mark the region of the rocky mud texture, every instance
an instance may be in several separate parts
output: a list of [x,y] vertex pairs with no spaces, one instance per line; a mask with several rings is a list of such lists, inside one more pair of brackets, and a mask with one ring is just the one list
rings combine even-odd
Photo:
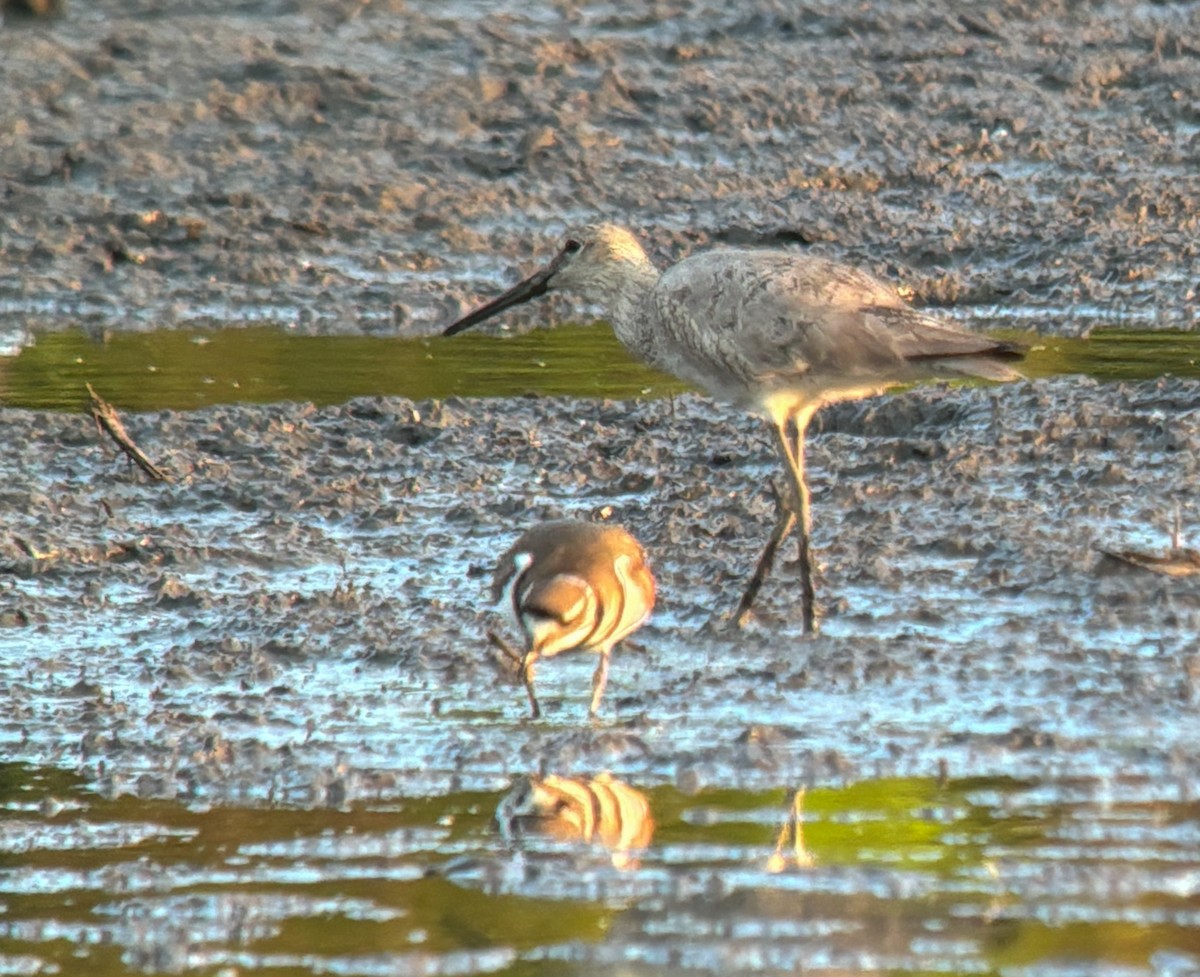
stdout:
[[[801,637],[794,568],[783,566],[767,584],[757,619],[744,633],[724,627],[774,517],[767,485],[775,470],[759,426],[690,395],[671,402],[362,400],[320,410],[300,404],[130,416],[129,432],[173,478],[156,484],[128,466],[83,417],[5,410],[0,419],[12,445],[0,461],[0,499],[7,530],[0,544],[0,686],[5,704],[0,746],[7,757],[80,771],[104,790],[204,802],[328,804],[499,786],[531,768],[583,774],[607,767],[638,784],[761,788],[896,774],[1127,779],[1152,795],[1189,796],[1199,774],[1194,738],[1200,623],[1200,577],[1171,579],[1108,560],[1096,547],[1165,549],[1175,504],[1195,527],[1199,384],[1177,380],[1121,386],[1069,379],[973,389],[934,388],[828,411],[810,447],[824,633]],[[486,627],[512,628],[485,600],[492,562],[521,528],[566,513],[619,519],[646,543],[660,581],[660,605],[650,623],[616,654],[599,726],[585,723],[592,659],[547,661],[539,675],[544,721],[529,723],[524,694],[484,642]]]
[[[106,788],[155,796],[342,804],[357,797],[500,785],[513,771],[613,768],[643,782],[771,784],[885,772],[1062,773],[1194,776],[1195,748],[1180,740],[1194,711],[1199,584],[1108,564],[1096,545],[1163,547],[1176,503],[1195,526],[1197,385],[1171,381],[1125,387],[1066,380],[964,391],[934,388],[830,412],[812,446],[824,634],[802,640],[787,567],[766,588],[758,622],[743,635],[720,630],[773,520],[770,455],[754,422],[694,397],[638,405],[547,400],[239,407],[127,417],[132,434],[175,478],[157,485],[128,470],[83,417],[4,411],[0,472],[0,632],[6,756],[84,770]],[[661,4],[143,3],[100,0],[0,29],[0,306],[12,331],[83,323],[121,330],[263,319],[328,331],[429,332],[529,264],[563,223],[602,216],[638,226],[663,261],[708,244],[788,244],[845,257],[905,283],[923,301],[1011,313],[1048,331],[1079,332],[1099,321],[1194,326],[1200,54],[1195,4]],[[530,522],[570,512],[619,518],[645,540],[661,577],[661,609],[614,666],[604,725],[582,724],[590,662],[552,662],[542,670],[547,723],[523,722],[524,699],[484,644],[486,579],[494,556]],[[519,325],[555,318],[545,306],[511,316]]]
[[0,303],[15,330],[83,321],[121,329],[255,318],[326,331],[381,330],[425,334],[536,259],[565,223],[602,216],[635,225],[664,262],[708,244],[791,244],[845,257],[904,282],[920,299],[984,313],[1015,312],[1021,323],[1056,332],[1081,332],[1098,321],[1194,327],[1200,144],[1200,13],[1193,3],[922,2],[880,3],[673,2],[618,4],[264,0],[250,4],[99,0],[70,4],[55,18],[9,18],[0,29]]

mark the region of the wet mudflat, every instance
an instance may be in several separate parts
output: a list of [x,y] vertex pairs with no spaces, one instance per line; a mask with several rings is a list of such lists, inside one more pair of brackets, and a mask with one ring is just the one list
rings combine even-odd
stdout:
[[[724,417],[701,397],[620,403],[566,399],[411,401],[371,399],[320,409],[292,404],[133,415],[129,430],[175,478],[164,485],[133,478],[82,416],[5,410],[28,453],[5,461],[6,557],[3,751],[27,765],[7,768],[14,868],[5,873],[8,948],[41,967],[62,937],[76,947],[113,942],[130,970],[238,965],[363,973],[421,965],[436,973],[632,965],[654,971],[789,969],[803,962],[829,972],[1001,972],[1012,958],[1036,973],[1076,972],[1185,972],[1198,958],[1194,714],[1199,676],[1200,578],[1164,578],[1108,560],[1095,547],[1164,549],[1175,503],[1194,521],[1196,381],[1117,385],[1067,379],[971,389],[934,388],[830,411],[811,449],[826,622],[819,638],[803,640],[786,568],[767,585],[757,623],[742,633],[722,629],[770,523],[772,463],[755,422]],[[529,723],[523,695],[481,637],[504,620],[484,603],[490,562],[521,525],[568,513],[619,518],[647,544],[661,582],[660,610],[615,661],[601,724],[584,723],[591,661],[554,661],[542,670],[543,722]],[[539,769],[578,775],[608,769],[650,792],[661,828],[639,871],[624,873],[574,852],[514,861],[486,822],[512,776]],[[770,876],[763,869],[792,787],[811,786],[808,841],[817,866]],[[192,840],[227,819],[252,825],[215,847]],[[89,912],[53,908],[84,889]],[[457,907],[429,923],[429,899]],[[359,930],[383,942],[364,956]],[[447,878],[422,876],[456,858]]]
[[320,332],[427,334],[542,254],[567,222],[614,217],[645,232],[651,256],[662,262],[708,244],[788,244],[845,258],[903,281],[921,300],[964,308],[1014,307],[1043,331],[1081,333],[1097,313],[1139,324],[1194,328],[1199,118],[1195,4],[1122,1],[1099,6],[1028,0],[970,6],[939,0],[856,5],[676,0],[631,10],[618,5],[452,1],[433,7],[399,0],[245,3],[96,0],[55,20],[0,29],[0,74],[10,95],[0,107],[0,177],[5,191],[0,261],[21,273],[0,277],[0,309],[19,317],[6,331],[84,323],[98,329],[140,329],[249,318]]
[[[1168,376],[1119,384],[1063,375],[994,388],[928,388],[826,412],[809,439],[824,630],[803,640],[786,565],[771,579],[749,630],[723,628],[772,521],[774,464],[757,423],[699,398],[384,398],[232,405],[233,389],[186,412],[109,391],[136,440],[173,478],[155,485],[130,472],[83,414],[0,408],[0,852],[0,973],[818,973],[1187,974],[1200,970],[1200,753],[1195,746],[1200,577],[1165,578],[1109,559],[1099,549],[1166,550],[1176,509],[1196,545],[1199,381]],[[422,338],[541,258],[564,223],[603,215],[637,227],[662,263],[709,244],[781,244],[843,257],[889,277],[963,321],[1076,337],[1100,325],[1195,329],[1199,27],[1194,3],[809,5],[677,3],[640,7],[516,3],[97,3],[0,29],[0,344],[17,379],[45,329],[62,333],[62,372],[127,333],[256,322],[316,338]],[[492,560],[529,523],[570,513],[622,521],[646,543],[661,584],[659,612],[615,659],[600,724],[584,723],[591,661],[553,661],[538,678],[545,720],[528,723],[523,696],[482,638],[504,620],[484,603]],[[607,769],[648,792],[659,829],[635,872],[584,849],[507,852],[487,822],[511,778],[537,770],[585,776]],[[803,785],[810,867],[765,871],[793,789]],[[515,331],[562,319],[554,305],[511,315]]]

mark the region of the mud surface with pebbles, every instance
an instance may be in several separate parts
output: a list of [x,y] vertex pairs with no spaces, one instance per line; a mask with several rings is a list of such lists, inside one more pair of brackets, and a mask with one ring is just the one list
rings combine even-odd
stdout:
[[[944,761],[958,774],[1110,773],[1131,764],[1148,776],[1193,776],[1200,578],[1167,578],[1109,561],[1096,548],[1165,550],[1175,504],[1194,520],[1199,384],[1179,380],[1124,386],[1065,379],[987,389],[929,388],[892,399],[830,410],[810,448],[825,625],[816,640],[801,637],[795,575],[785,565],[766,586],[756,623],[742,633],[723,628],[771,525],[773,461],[755,421],[726,418],[700,397],[637,404],[545,399],[427,403],[367,399],[328,409],[291,405],[138,415],[130,429],[175,479],[161,484],[130,474],[81,416],[5,411],[5,428],[24,449],[3,462],[5,644],[25,653],[5,656],[5,749],[40,764],[81,766],[142,794],[318,803],[333,771],[350,797],[493,788],[523,769],[611,766],[646,780],[761,788],[832,762],[837,777],[933,774]],[[609,517],[628,525],[654,556],[662,604],[631,650],[618,653],[602,727],[584,726],[591,661],[546,663],[541,676],[549,723],[524,724],[525,698],[485,648],[486,626],[510,627],[485,606],[492,563],[520,527],[563,514]]]
[[334,2],[164,3],[100,1],[71,5],[65,17],[30,24],[10,18],[0,33],[0,182],[4,196],[0,258],[0,307],[24,313],[26,325],[60,326],[67,319],[127,329],[252,318],[329,331],[380,329],[425,334],[528,260],[568,223],[603,215],[641,228],[660,260],[712,243],[804,245],[900,278],[926,301],[1023,311],[1043,330],[1078,333],[1098,318],[1194,327],[1200,139],[1200,15],[1190,3],[1063,4],[1058,2],[817,4],[666,2],[629,8],[611,4]]
[[[1086,806],[1082,821],[1104,834],[1114,798],[1142,812],[1145,835],[1105,834],[1122,861],[1080,877],[1073,862],[1001,878],[1013,907],[1091,897],[1194,906],[1200,576],[1162,577],[1104,557],[1100,549],[1166,550],[1176,509],[1195,528],[1200,382],[1174,379],[1120,385],[1066,377],[985,388],[930,387],[826,412],[809,438],[824,629],[802,638],[792,567],[777,569],[747,630],[725,627],[773,519],[773,462],[758,423],[697,396],[642,402],[544,399],[360,400],[321,409],[294,403],[126,415],[129,432],[172,476],[156,484],[129,470],[83,416],[0,409],[0,699],[0,748],[20,791],[24,770],[72,772],[93,795],[203,811],[265,808],[372,812],[406,800],[496,791],[531,768],[586,775],[602,769],[678,797],[885,782],[1048,784],[1036,804]],[[1200,202],[1200,7],[1185,3],[662,3],[138,2],[99,0],[0,27],[0,332],[17,355],[39,329],[140,330],[269,322],[315,332],[427,335],[529,267],[567,223],[601,217],[634,225],[663,263],[704,245],[775,244],[846,257],[967,320],[1079,335],[1100,324],[1193,329]],[[660,604],[651,622],[615,658],[600,724],[584,721],[592,661],[547,662],[538,676],[545,720],[527,722],[523,694],[482,638],[488,627],[511,627],[484,604],[492,561],[523,527],[564,513],[620,520],[644,541],[660,581]],[[678,852],[639,882],[658,894],[609,935],[610,955],[573,957],[601,968],[674,926],[716,936],[697,968],[726,972],[772,969],[740,958],[678,885]],[[146,936],[142,907],[118,903],[119,922],[71,931],[79,944],[126,946],[125,967],[168,972],[194,966],[195,932]],[[1169,918],[1136,965],[1114,950],[1121,975],[1200,962],[1193,914]],[[812,892],[917,891],[886,866],[880,875],[811,875]],[[831,956],[830,972],[930,970],[919,932],[908,957]],[[811,960],[808,936],[765,935],[787,970]],[[720,904],[729,919],[772,916],[776,891]],[[944,971],[977,946],[947,909]],[[58,921],[2,931],[35,958]],[[557,320],[567,306],[550,303],[511,314],[515,329]],[[446,958],[427,972],[496,970],[506,960]],[[1134,866],[1154,836],[1171,853],[1143,870]],[[988,895],[981,927],[1010,912]],[[237,965],[284,966],[246,953]],[[343,960],[336,973],[380,972]]]

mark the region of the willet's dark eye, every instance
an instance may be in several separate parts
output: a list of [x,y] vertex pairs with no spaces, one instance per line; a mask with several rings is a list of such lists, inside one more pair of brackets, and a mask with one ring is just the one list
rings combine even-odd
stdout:
[[576,239],[571,238],[566,241],[563,247],[563,251],[568,254],[574,254],[578,252],[582,249],[582,243]]

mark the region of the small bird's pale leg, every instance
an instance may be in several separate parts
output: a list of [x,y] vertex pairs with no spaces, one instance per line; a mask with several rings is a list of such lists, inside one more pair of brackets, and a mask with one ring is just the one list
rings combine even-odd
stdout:
[[531,718],[537,719],[541,716],[540,707],[533,689],[535,667],[538,656],[536,652],[530,651],[522,659],[518,677],[524,684],[531,709]]
[[592,696],[589,711],[589,717],[595,717],[598,712],[600,702],[606,687],[610,653],[610,649],[605,649],[600,652],[600,660],[594,673],[592,681]]
[[486,637],[491,644],[500,651],[516,666],[519,672],[523,656],[518,652],[501,636],[494,631],[489,629],[486,633]]

